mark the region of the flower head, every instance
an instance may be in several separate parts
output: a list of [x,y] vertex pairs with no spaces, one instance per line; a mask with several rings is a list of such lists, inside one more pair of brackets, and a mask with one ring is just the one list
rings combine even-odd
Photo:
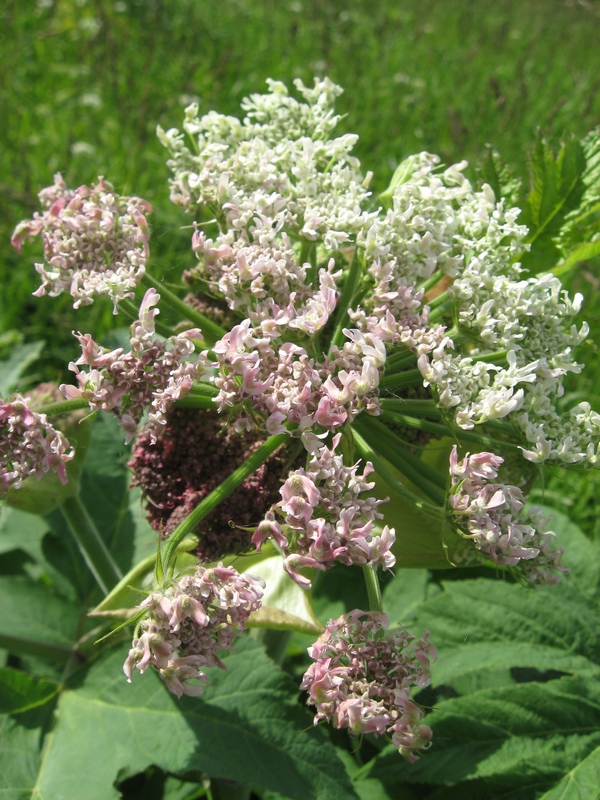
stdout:
[[183,694],[194,696],[203,693],[202,683],[209,682],[202,668],[216,666],[225,668],[218,651],[232,649],[234,639],[241,634],[251,613],[260,607],[264,582],[259,578],[245,574],[241,575],[235,569],[221,565],[210,569],[199,566],[193,575],[187,575],[168,582],[163,588],[152,593],[138,606],[148,612],[140,623],[124,666],[126,676],[130,682],[135,667],[142,673],[150,666],[158,672],[170,691],[180,698]]
[[111,184],[102,178],[90,187],[82,186],[75,190],[68,189],[61,175],[57,173],[54,185],[41,191],[38,196],[45,209],[42,214],[35,213],[33,219],[19,223],[13,234],[12,243],[19,251],[25,239],[42,234],[46,264],[36,264],[36,269],[44,281],[35,294],[56,296],[66,291],[75,298],[74,308],[92,303],[94,295],[108,294],[113,302],[116,315],[118,300],[134,297],[133,292],[144,273],[149,253],[148,244],[149,233],[146,217],[151,211],[150,203],[139,198],[116,195]]
[[[98,345],[89,334],[74,334],[81,344],[82,356],[69,366],[76,374],[79,387],[64,384],[60,387],[67,399],[80,398],[88,401],[92,410],[101,409],[115,413],[121,426],[126,432],[126,442],[131,440],[145,411],[149,411],[147,429],[153,438],[166,422],[166,413],[175,400],[185,396],[202,371],[198,364],[187,360],[194,350],[192,339],[202,337],[199,330],[191,329],[162,341],[154,336],[155,330],[154,318],[159,312],[156,306],[161,296],[153,289],[148,289],[140,306],[140,319],[131,326],[131,351],[124,354],[122,348],[111,351]],[[79,369],[81,363],[91,368],[86,372]]]
[[0,466],[0,496],[4,495],[10,487],[19,488],[25,478],[35,475],[38,480],[51,469],[55,470],[63,484],[67,483],[66,465],[74,456],[74,452],[64,435],[50,424],[45,415],[31,410],[23,398],[17,394],[11,401],[4,403],[0,398],[0,453],[2,458]]
[[[459,533],[465,540],[470,541],[475,549],[498,565],[514,567],[530,582],[539,585],[559,582],[561,573],[568,573],[568,569],[561,566],[562,548],[552,548],[554,532],[544,530],[544,522],[538,508],[525,509],[526,500],[521,490],[516,486],[492,482],[498,477],[498,470],[504,460],[495,454],[483,452],[458,460],[456,445],[450,456],[451,487],[449,497],[449,507],[455,525]],[[461,557],[467,557],[467,553],[463,552]]]
[[336,728],[348,728],[352,734],[372,733],[376,736],[387,735],[405,758],[412,763],[418,759],[417,751],[428,746],[432,737],[431,729],[421,721],[424,712],[410,699],[411,687],[424,687],[430,683],[430,664],[437,656],[437,651],[428,641],[428,632],[418,641],[404,629],[387,630],[389,624],[386,614],[356,610],[328,623],[326,630],[309,650],[309,654],[314,661],[305,674],[300,688],[309,692],[307,703],[316,706],[315,724],[322,720],[332,722]]

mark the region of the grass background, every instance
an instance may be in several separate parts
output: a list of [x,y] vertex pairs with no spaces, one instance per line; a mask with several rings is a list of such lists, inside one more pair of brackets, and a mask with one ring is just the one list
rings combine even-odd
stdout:
[[[489,143],[522,175],[538,129],[555,145],[566,134],[581,136],[600,123],[600,4],[589,0],[341,0],[5,0],[0,6],[0,103],[3,121],[0,129],[0,357],[18,341],[46,340],[44,360],[35,367],[35,378],[65,380],[67,363],[76,355],[71,329],[104,333],[115,325],[109,300],[73,312],[70,297],[32,299],[39,282],[33,267],[39,245],[28,245],[21,257],[8,244],[14,226],[37,209],[37,193],[60,169],[69,185],[87,184],[103,174],[121,193],[142,195],[154,205],[152,247],[154,267],[179,269],[191,262],[188,232],[180,232],[181,212],[169,204],[165,152],[154,136],[156,126],[180,126],[184,105],[198,99],[202,109],[235,114],[244,95],[264,89],[267,76],[290,83],[295,76],[310,84],[314,75],[327,75],[346,89],[338,107],[345,116],[338,129],[360,134],[357,152],[365,170],[374,170],[374,189],[384,189],[398,161],[419,149],[439,153],[446,162],[469,159],[471,178]],[[545,492],[592,535],[599,531],[595,499],[600,480],[559,472],[547,476]],[[569,288],[586,293],[585,314],[592,325],[592,343],[600,340],[600,283],[591,263],[580,269]],[[598,361],[593,344],[585,353],[592,367],[578,385],[581,395],[593,401],[600,395]]]

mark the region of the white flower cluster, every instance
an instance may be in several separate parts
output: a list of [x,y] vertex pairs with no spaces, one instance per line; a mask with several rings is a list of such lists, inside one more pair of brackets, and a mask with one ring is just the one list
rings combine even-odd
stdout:
[[[378,394],[388,348],[400,347],[415,354],[425,387],[430,387],[440,408],[462,429],[511,416],[528,460],[597,463],[600,419],[584,402],[562,416],[556,409],[566,373],[580,371],[572,351],[587,335],[587,325],[576,328],[572,321],[581,304],[580,295],[570,300],[556,276],[524,277],[517,260],[526,249],[527,228],[517,223],[519,208],[505,208],[487,184],[477,192],[464,175],[465,162],[442,169],[438,157],[424,153],[407,159],[399,168],[386,195],[391,208],[372,211],[357,160],[349,154],[355,137],[330,138],[337,120],[332,105],[340,90],[327,80],[315,82],[314,90],[296,82],[301,99],[293,99],[281,84],[269,81],[269,94],[253,96],[242,104],[247,116],[241,121],[212,112],[199,119],[195,105],[187,110],[184,129],[194,140],[198,153],[190,152],[177,130],[159,134],[171,152],[173,198],[191,210],[203,205],[215,215],[219,230],[211,238],[197,227],[191,242],[200,262],[194,272],[208,288],[221,294],[233,313],[246,318],[213,348],[218,360],[205,359],[206,366],[217,371],[218,409],[235,411],[239,429],[263,426],[272,434],[287,429],[307,439],[310,431],[333,430],[363,410],[379,414]],[[431,315],[424,284],[433,285],[438,279],[446,286],[445,311]],[[358,275],[354,293],[340,306],[340,298],[352,274]],[[443,326],[444,313],[453,314],[454,327]],[[330,348],[323,346],[338,326]]]
[[358,136],[348,134],[331,140],[330,135],[339,118],[333,112],[333,102],[342,90],[327,78],[315,81],[315,88],[309,89],[298,79],[295,86],[305,102],[294,99],[282,83],[269,79],[269,94],[248,97],[242,104],[247,116],[242,120],[212,112],[200,118],[196,103],[187,108],[183,129],[194,140],[195,152],[190,152],[183,135],[174,128],[166,132],[159,128],[158,136],[171,153],[169,165],[174,174],[171,184],[171,199],[189,209],[202,204],[225,214],[228,229],[241,233],[255,217],[281,218],[287,228],[309,241],[324,240],[326,248],[334,249],[349,241],[352,234],[360,229],[369,217],[362,209],[367,193],[368,181],[359,173],[359,161],[349,154]]
[[74,307],[91,304],[95,295],[108,294],[113,301],[116,315],[118,300],[134,297],[133,291],[143,276],[149,254],[148,243],[149,233],[146,217],[152,210],[147,201],[134,197],[123,197],[115,194],[113,186],[102,178],[92,187],[82,186],[75,190],[68,189],[61,175],[57,173],[54,185],[41,191],[38,196],[45,210],[42,214],[35,213],[33,219],[19,223],[12,236],[12,243],[19,251],[25,239],[42,234],[46,263],[35,265],[44,282],[34,294],[39,297],[47,293],[54,297],[68,291],[75,299]]

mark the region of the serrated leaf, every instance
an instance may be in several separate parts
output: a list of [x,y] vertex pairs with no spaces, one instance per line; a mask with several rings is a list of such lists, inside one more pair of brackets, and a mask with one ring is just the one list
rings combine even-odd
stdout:
[[600,684],[597,677],[587,678],[577,676],[541,684],[535,683],[480,691],[465,697],[448,700],[429,715],[428,721],[434,732],[434,745],[416,764],[409,765],[399,759],[394,748],[386,749],[376,760],[368,775],[384,781],[405,779],[415,782],[444,784],[493,777],[496,787],[518,787],[524,778],[543,784],[561,777],[565,771],[583,759],[600,744]]
[[521,182],[515,175],[513,171],[509,166],[502,158],[499,153],[488,146],[487,153],[478,170],[478,174],[481,184],[488,183],[494,192],[497,201],[505,197],[507,207],[518,206],[521,193]]
[[0,641],[6,649],[19,653],[28,653],[64,661],[68,658],[75,640],[79,615],[79,609],[62,596],[24,576],[0,576],[0,606],[2,610],[0,617]]
[[562,778],[556,786],[538,799],[540,800],[598,800],[600,796],[600,747],[598,747]]
[[592,259],[600,255],[600,241],[596,241],[578,245],[571,250],[562,262],[552,269],[553,274],[560,277],[568,273],[579,264]]
[[4,715],[0,717],[0,737],[2,744],[0,751],[0,795],[3,800],[31,800],[32,795],[31,790],[35,782],[41,763],[40,745],[54,709],[54,702],[51,698],[49,702],[20,714]]
[[151,763],[176,775],[195,770],[275,791],[290,798],[358,799],[335,750],[321,730],[313,727],[310,715],[297,704],[289,678],[280,671],[257,644],[246,638],[226,660],[228,671],[210,670],[211,683],[202,698],[175,699],[151,670],[128,685],[121,671],[127,648],[109,650],[71,685],[62,697],[55,727],[46,747],[42,764],[32,791],[38,800],[54,800],[59,797],[76,797],[80,800],[102,800],[119,797],[112,784],[118,772],[126,766],[128,775],[137,773]]
[[556,158],[549,146],[539,137],[529,159],[532,182],[532,188],[526,199],[522,221],[529,227],[529,233],[525,240],[531,244],[531,250],[522,257],[522,265],[533,273],[550,269],[555,266],[561,254],[555,240],[568,213],[579,207],[585,188],[582,178],[586,165],[586,159],[581,145],[576,139],[570,139],[562,145]]

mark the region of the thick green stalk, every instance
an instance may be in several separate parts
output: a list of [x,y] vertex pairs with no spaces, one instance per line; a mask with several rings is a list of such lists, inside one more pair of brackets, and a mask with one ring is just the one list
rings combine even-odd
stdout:
[[413,416],[419,416],[433,417],[438,419],[441,417],[441,413],[434,400],[430,399],[415,399],[393,398],[382,398],[381,403],[386,410],[395,411]]
[[185,397],[175,401],[172,406],[175,408],[195,408],[208,410],[217,408],[216,407],[212,397],[198,394],[190,394]]
[[200,327],[206,341],[212,344],[220,339],[225,335],[227,331],[210,319],[185,303],[164,285],[146,273],[141,282],[146,286],[156,289],[160,295],[163,302],[186,319],[192,322]]
[[340,347],[343,343],[344,338],[343,329],[348,325],[349,321],[348,310],[356,293],[362,274],[362,266],[361,261],[357,255],[358,249],[355,248],[354,254],[346,280],[336,311],[336,319],[334,331],[331,340],[330,349],[335,346]]
[[442,270],[438,270],[432,274],[429,278],[417,287],[417,290],[426,292],[435,285],[444,277],[446,273]]
[[369,603],[369,610],[375,612],[383,613],[383,605],[381,591],[377,571],[371,566],[366,565],[362,567],[362,569],[366,584]]
[[[436,301],[443,297],[443,300],[435,305],[429,316],[429,323],[433,323],[438,321],[454,308],[454,300],[446,298],[446,292],[435,299]],[[431,302],[430,307],[434,304],[435,300]]]
[[517,444],[475,433],[458,428],[451,428],[446,425],[423,419],[419,419],[393,411],[387,410],[384,406],[385,401],[382,401],[383,412],[380,418],[384,422],[388,421],[397,424],[428,432],[440,437],[450,437],[468,442],[473,442],[479,445],[492,448],[506,449],[521,452],[520,448]]
[[121,580],[122,574],[113,559],[111,554],[78,496],[73,496],[66,499],[60,508],[70,531],[96,581],[105,595]]
[[385,464],[378,454],[360,434],[354,428],[354,441],[356,446],[362,457],[370,461],[373,465],[377,474],[387,483],[390,488],[424,513],[438,521],[444,518],[443,508],[431,504],[423,500],[414,493],[404,486]]
[[74,398],[76,399],[61,401],[44,406],[39,409],[38,413],[42,413],[48,416],[57,416],[67,414],[77,410],[85,409],[89,409],[89,405],[88,401],[78,398]]
[[447,481],[447,475],[443,476],[436,470],[406,451],[404,444],[400,438],[384,424],[373,418],[363,415],[354,421],[353,425],[373,449],[378,452],[425,494],[428,498],[438,506],[444,506]]
[[381,388],[388,390],[395,390],[406,387],[419,386],[423,381],[423,377],[419,369],[413,369],[390,375],[384,375],[380,382]]
[[416,364],[417,358],[416,354],[412,351],[404,349],[394,352],[386,358],[385,371],[386,374],[390,374],[404,370],[408,367],[412,367]]
[[199,522],[203,519],[247,478],[261,466],[288,438],[288,434],[278,434],[269,438],[244,462],[235,470],[192,511],[172,533],[167,540],[162,557],[164,573],[168,575],[170,565],[176,550],[178,546],[187,535],[192,532]]

